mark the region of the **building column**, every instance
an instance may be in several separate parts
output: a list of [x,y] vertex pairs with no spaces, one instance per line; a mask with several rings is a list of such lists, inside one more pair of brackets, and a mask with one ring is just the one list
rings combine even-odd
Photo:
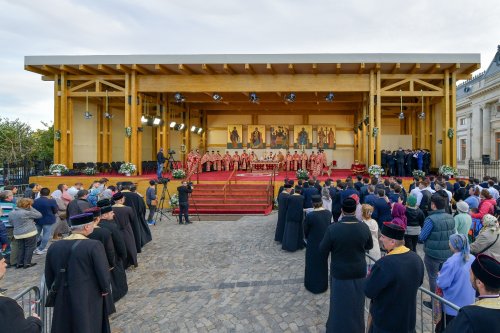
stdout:
[[375,139],[373,136],[373,130],[375,126],[375,100],[374,102],[375,94],[375,77],[374,72],[372,69],[370,72],[370,81],[369,104],[369,117],[368,140],[368,167],[374,164]]
[[457,168],[457,133],[456,110],[456,72],[454,71],[451,76],[451,93],[450,100],[451,98],[450,113],[450,128],[454,129],[454,134],[451,140],[451,166]]
[[448,70],[445,70],[444,87],[444,92],[443,103],[444,101],[442,112],[442,128],[443,126],[442,133],[442,164],[446,165],[450,165],[450,157],[451,153],[450,148],[450,139],[448,136],[448,130],[450,126],[450,84],[449,80],[450,76]]
[[489,155],[491,155],[491,117],[490,106],[488,105],[484,105],[482,109],[483,110],[482,115],[482,143],[483,145],[482,154]]
[[481,158],[482,144],[482,127],[483,123],[481,111],[482,113],[482,106],[478,105],[473,107],[472,111],[470,128],[471,136],[471,155],[470,155],[473,160],[477,160]]
[[124,162],[132,162],[131,155],[131,138],[126,133],[126,129],[131,126],[131,111],[132,103],[135,103],[135,99],[132,95],[130,77],[128,73],[125,76],[125,97],[124,120],[124,127],[121,134],[124,138]]

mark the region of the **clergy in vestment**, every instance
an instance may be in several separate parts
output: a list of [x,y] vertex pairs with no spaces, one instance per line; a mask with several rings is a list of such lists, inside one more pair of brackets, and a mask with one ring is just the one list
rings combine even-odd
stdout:
[[71,217],[72,234],[64,239],[54,243],[49,248],[46,256],[45,267],[45,280],[47,286],[51,287],[61,269],[66,268],[66,283],[59,284],[53,310],[51,333],[104,333],[111,332],[108,316],[109,315],[107,303],[112,303],[111,297],[109,268],[104,248],[101,242],[86,238],[94,230],[93,213],[85,213]]
[[141,244],[141,248],[145,246],[149,242],[152,240],[151,232],[145,218],[146,212],[146,208],[145,203],[142,197],[138,194],[130,191],[130,186],[133,184],[129,182],[124,184],[122,192],[125,198],[124,205],[132,208],[135,214],[139,223],[140,235]]
[[312,200],[314,210],[306,215],[304,222],[304,234],[307,241],[306,248],[304,285],[307,290],[315,294],[324,293],[328,288],[328,256],[319,251],[319,245],[323,238],[332,218],[332,213],[324,208],[321,195],[313,195]]
[[283,190],[279,193],[278,198],[278,219],[275,234],[274,240],[281,243],[283,239],[283,234],[284,232],[286,215],[288,203],[288,198],[290,197],[291,187],[293,187],[289,184],[285,184]]
[[370,332],[415,332],[416,316],[416,297],[418,289],[423,284],[424,272],[424,265],[419,255],[404,246],[404,239],[405,229],[398,225],[391,222],[384,222],[381,231],[380,242],[389,253],[377,261],[372,268],[365,285],[365,295],[372,300],[370,308],[370,313],[372,317]]
[[297,171],[299,166],[300,160],[301,158],[297,151],[296,150],[293,156],[292,155],[293,165],[293,171]]
[[[118,192],[113,195],[113,200],[115,203],[112,207],[114,214],[114,220],[118,226],[124,240],[127,253],[127,260],[125,263],[125,269],[131,266],[138,267],[137,253],[141,251],[140,232],[139,223],[132,209],[132,208],[123,205],[125,198],[121,192]],[[134,230],[138,233],[136,237]]]
[[356,219],[355,215],[356,207],[356,201],[349,197],[342,201],[342,217],[338,223],[330,224],[319,246],[321,252],[327,256],[331,253],[330,276],[330,307],[328,320],[326,324],[326,331],[330,333],[337,332],[365,333],[364,316],[364,306],[365,298],[363,289],[367,270],[365,252],[373,247],[371,233],[367,225]]
[[303,218],[304,214],[303,209],[304,201],[304,197],[300,194],[301,188],[296,187],[294,194],[289,196],[287,202],[287,208],[285,220],[285,225],[282,242],[282,249],[291,252],[304,248],[303,239]]

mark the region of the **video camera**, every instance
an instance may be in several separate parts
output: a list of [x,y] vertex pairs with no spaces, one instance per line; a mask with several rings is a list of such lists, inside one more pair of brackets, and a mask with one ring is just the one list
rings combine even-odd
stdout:
[[193,182],[189,182],[188,181],[187,186],[192,187],[193,186]]
[[160,178],[158,179],[158,183],[165,185],[170,181],[170,178],[166,177],[164,178]]
[[171,155],[175,154],[175,151],[173,149],[169,149],[168,152],[168,154],[172,154]]

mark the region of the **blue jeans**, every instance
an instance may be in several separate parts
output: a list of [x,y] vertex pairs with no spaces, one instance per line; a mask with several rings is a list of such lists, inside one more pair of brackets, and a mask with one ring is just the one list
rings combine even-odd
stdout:
[[189,221],[188,213],[189,205],[186,201],[186,203],[179,203],[179,223],[183,224],[182,219],[182,217],[183,215],[186,221],[186,222],[190,222]]
[[41,242],[37,249],[40,251],[44,250],[51,237],[53,236],[53,232],[55,223],[53,224],[46,224],[41,226],[41,225],[36,224],[37,229],[38,231],[38,235],[37,239],[40,240],[41,238]]
[[435,293],[436,287],[436,281],[438,276],[438,272],[439,272],[444,262],[445,261],[437,259],[427,256],[429,255],[425,255],[424,258],[424,264],[427,271],[429,283],[429,288],[431,292]]
[[162,178],[163,163],[157,163],[157,177],[158,179]]

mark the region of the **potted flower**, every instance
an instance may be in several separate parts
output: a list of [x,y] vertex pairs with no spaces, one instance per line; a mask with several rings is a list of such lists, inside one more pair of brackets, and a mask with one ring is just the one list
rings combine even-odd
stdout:
[[441,165],[438,172],[439,172],[440,175],[447,176],[456,176],[458,173],[457,169],[447,165]]
[[137,169],[135,165],[129,162],[128,162],[121,164],[119,171],[117,171],[121,174],[125,174],[125,176],[129,176],[137,171]]
[[412,172],[413,176],[416,178],[420,178],[425,177],[425,172],[421,170],[415,169]]
[[371,165],[368,169],[368,173],[372,176],[377,178],[381,175],[383,174],[384,170],[381,166],[374,164],[375,165]]
[[172,177],[176,179],[182,179],[186,177],[186,174],[184,170],[182,169],[174,169],[172,173]]
[[174,208],[178,207],[179,202],[178,200],[178,196],[177,194],[173,194],[170,198],[169,202],[172,209],[176,209]]
[[299,169],[298,171],[297,169],[296,175],[297,179],[309,180],[309,175],[308,171],[303,169]]
[[84,174],[87,175],[95,175],[96,173],[96,172],[95,168],[91,167],[86,167],[83,171]]
[[62,176],[60,175],[68,171],[68,168],[63,164],[51,164],[49,168],[49,172],[54,175],[57,176]]

